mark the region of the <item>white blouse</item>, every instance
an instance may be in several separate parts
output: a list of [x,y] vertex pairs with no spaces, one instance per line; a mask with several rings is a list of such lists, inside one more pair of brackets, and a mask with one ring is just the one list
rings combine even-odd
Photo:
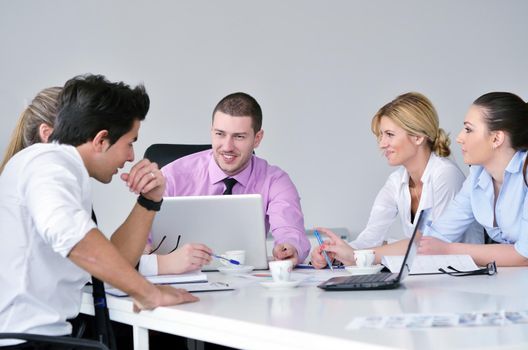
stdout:
[[[381,246],[387,239],[389,229],[399,215],[404,237],[410,238],[414,229],[414,224],[411,220],[411,198],[409,190],[409,175],[406,169],[402,166],[391,174],[385,184],[379,192],[373,205],[367,225],[354,241],[348,242],[354,249],[363,249]],[[417,213],[425,209],[428,216],[423,222],[428,223],[437,219],[461,188],[466,177],[454,162],[447,158],[438,156],[432,153],[421,179],[423,186]],[[482,227],[475,223],[466,232],[462,242],[483,243],[484,233]]]

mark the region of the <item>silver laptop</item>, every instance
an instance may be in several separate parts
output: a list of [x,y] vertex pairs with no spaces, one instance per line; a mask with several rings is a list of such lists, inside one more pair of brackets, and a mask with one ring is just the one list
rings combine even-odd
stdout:
[[[250,265],[257,269],[268,269],[266,246],[266,237],[262,199],[259,194],[247,194],[245,195],[191,196],[175,197],[165,197],[160,211],[156,216],[152,228],[152,248],[158,248],[155,253],[166,254],[187,243],[203,243],[212,249],[214,253],[219,255],[229,250],[245,250],[246,254],[245,265]],[[202,269],[208,271],[214,270],[223,265],[213,258],[212,263]]]

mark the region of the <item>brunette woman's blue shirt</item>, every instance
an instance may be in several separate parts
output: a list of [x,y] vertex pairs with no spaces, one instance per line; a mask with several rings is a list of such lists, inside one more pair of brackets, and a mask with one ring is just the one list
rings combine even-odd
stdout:
[[505,170],[503,182],[495,204],[494,188],[491,175],[481,166],[471,166],[469,174],[460,191],[440,217],[426,228],[424,234],[435,237],[448,242],[456,242],[469,225],[475,220],[483,226],[490,238],[499,243],[513,244],[517,252],[521,255],[528,258],[528,190],[523,172],[523,165],[527,155],[527,151],[518,151],[514,155]]

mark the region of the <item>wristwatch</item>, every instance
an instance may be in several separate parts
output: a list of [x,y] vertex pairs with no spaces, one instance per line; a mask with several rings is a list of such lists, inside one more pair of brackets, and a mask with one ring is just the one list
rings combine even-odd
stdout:
[[139,205],[150,211],[160,211],[161,205],[163,201],[163,199],[162,199],[158,202],[148,199],[141,194],[138,197],[137,202]]

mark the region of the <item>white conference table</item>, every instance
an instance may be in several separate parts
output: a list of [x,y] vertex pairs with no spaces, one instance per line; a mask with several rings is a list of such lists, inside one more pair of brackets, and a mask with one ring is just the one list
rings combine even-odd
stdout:
[[[131,298],[107,296],[111,319],[131,325],[133,329],[135,349],[148,349],[148,329],[243,349],[419,349],[528,349],[528,324],[497,326],[409,329],[373,329],[347,330],[346,326],[355,317],[376,315],[385,316],[406,313],[437,313],[519,311],[528,310],[528,268],[499,268],[498,275],[484,276],[453,277],[445,275],[409,276],[400,288],[394,290],[330,292],[321,290],[313,284],[285,290],[268,290],[255,281],[208,272],[209,281],[225,281],[240,287],[233,291],[195,293],[201,298],[199,302],[169,307],[160,307],[152,311],[133,312]],[[81,310],[85,314],[94,314],[91,293],[84,292]]]

